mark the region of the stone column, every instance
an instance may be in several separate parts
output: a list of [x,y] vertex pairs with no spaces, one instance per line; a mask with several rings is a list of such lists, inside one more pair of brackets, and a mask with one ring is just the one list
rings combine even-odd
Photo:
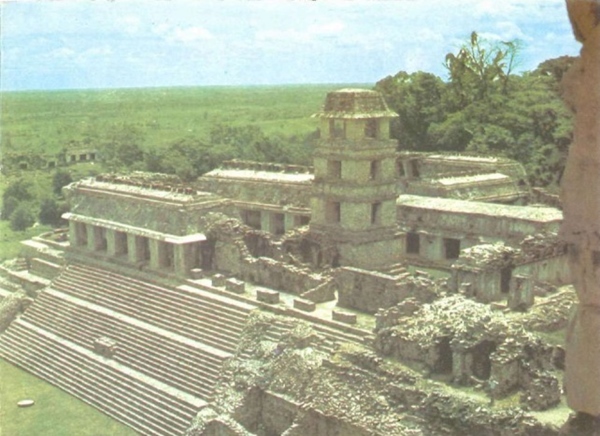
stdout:
[[83,243],[80,232],[78,230],[78,223],[74,221],[70,220],[69,223],[69,235],[70,245],[73,247],[83,245]]
[[175,272],[179,275],[183,276],[187,276],[190,270],[193,266],[193,256],[194,252],[193,248],[191,244],[179,244],[174,246],[174,264]]
[[167,258],[168,256],[168,247],[166,242],[158,240],[153,239],[149,239],[150,259],[150,267],[157,269],[162,269],[167,267],[169,263]]
[[427,259],[436,261],[444,259],[443,239],[441,236],[429,234],[421,234],[421,249],[423,253]]
[[127,234],[128,257],[128,260],[132,263],[136,263],[140,260],[138,257],[138,251],[136,241],[137,243],[137,236],[132,234]]
[[295,227],[294,223],[295,219],[294,215],[287,213],[285,213],[284,218],[284,231],[287,232]]
[[160,269],[165,260],[161,261],[161,257],[164,257],[164,250],[162,245],[162,241],[154,239],[149,239],[150,261],[150,266],[155,269]]
[[115,256],[118,254],[117,251],[117,246],[116,237],[117,239],[116,231],[111,229],[106,229],[107,253],[110,256]]
[[266,211],[261,211],[261,230],[267,232],[271,232],[271,213]]
[[128,253],[128,237],[126,233],[118,231],[115,231],[115,241],[114,239],[115,248],[114,248],[116,256],[126,254]]
[[600,417],[600,327],[600,158],[600,0],[586,1],[567,0],[567,8],[576,39],[583,44],[580,56],[563,79],[564,98],[575,110],[574,141],[570,148],[561,188],[561,198],[563,206],[564,218],[560,233],[562,238],[569,244],[569,260],[572,276],[579,303],[567,331],[565,381],[568,405],[575,411]]
[[90,224],[86,224],[87,238],[87,245],[89,250],[94,252],[97,248],[99,241],[98,242],[99,235],[98,235],[96,226]]

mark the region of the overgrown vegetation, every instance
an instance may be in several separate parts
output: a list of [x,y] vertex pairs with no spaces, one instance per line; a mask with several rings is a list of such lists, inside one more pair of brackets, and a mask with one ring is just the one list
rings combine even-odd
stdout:
[[400,149],[424,151],[445,151],[464,152],[507,157],[521,162],[525,167],[533,185],[556,188],[563,169],[569,144],[572,139],[572,117],[559,96],[559,82],[575,58],[565,56],[545,61],[533,71],[518,75],[513,72],[518,62],[520,45],[518,41],[495,43],[483,39],[473,32],[469,41],[462,46],[456,54],[451,53],[446,56],[445,63],[449,79],[445,82],[434,74],[423,72],[409,73],[401,71],[378,82],[375,88],[383,93],[390,107],[399,114],[399,118],[392,126],[392,135],[399,140]]

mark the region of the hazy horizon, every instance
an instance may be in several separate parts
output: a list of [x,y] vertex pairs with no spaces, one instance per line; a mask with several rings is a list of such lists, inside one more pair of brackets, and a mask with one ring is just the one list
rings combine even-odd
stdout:
[[0,1],[2,63],[0,69],[0,91],[109,89],[322,84],[372,83],[403,70],[408,72],[427,71],[444,78],[443,56],[457,50],[473,31],[492,41],[520,40],[523,44],[518,72],[530,70],[545,60],[563,55],[577,55],[580,46],[573,37],[563,0],[507,0],[501,3],[490,0],[432,0],[342,1],[338,0],[294,1],[259,0],[255,1],[228,0],[195,2],[187,0],[45,1]]

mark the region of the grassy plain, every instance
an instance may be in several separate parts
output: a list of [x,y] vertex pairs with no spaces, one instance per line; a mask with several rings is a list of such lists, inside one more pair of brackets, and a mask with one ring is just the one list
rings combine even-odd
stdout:
[[[2,381],[0,388],[0,435],[5,436],[120,436],[133,436],[137,433],[88,405],[48,383],[0,359],[0,377]],[[32,407],[24,408],[17,408],[17,402],[24,399],[32,399],[36,402]]]
[[[348,86],[328,84],[321,85],[173,88],[157,88],[90,90],[7,92],[0,94],[0,100],[2,140],[1,146],[3,151],[28,151],[36,153],[55,153],[71,142],[94,147],[106,139],[112,131],[124,125],[134,127],[143,137],[143,145],[148,149],[159,147],[185,137],[206,138],[211,127],[217,124],[237,126],[250,124],[260,127],[268,136],[279,134],[287,136],[308,134],[316,129],[318,123],[310,116],[321,108],[326,92]],[[373,85],[357,85],[369,87]]]

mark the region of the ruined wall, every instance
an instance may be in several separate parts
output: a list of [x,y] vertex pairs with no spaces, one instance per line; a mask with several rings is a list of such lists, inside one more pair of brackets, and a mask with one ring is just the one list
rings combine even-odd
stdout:
[[338,291],[338,306],[351,308],[374,314],[380,308],[392,307],[407,298],[412,297],[424,301],[431,301],[435,294],[433,282],[425,277],[413,277],[407,274],[400,278],[372,271],[349,267],[343,267],[335,272],[334,278]]
[[567,262],[568,260],[566,255],[561,255],[561,256],[533,261],[516,266],[513,272],[514,275],[518,275],[531,277],[534,281],[546,282],[558,286],[564,285],[572,282],[570,272]]
[[305,413],[300,419],[283,434],[283,436],[308,436],[306,435],[316,436],[383,436],[382,433],[374,431],[372,429],[361,427],[360,425],[351,423],[339,416],[332,414],[326,414],[322,411],[311,409]]
[[[207,262],[212,269],[230,273],[240,279],[271,288],[281,290],[295,294],[300,294],[316,287],[326,280],[323,276],[312,273],[309,269],[289,264],[277,259],[265,257],[266,254],[282,258],[284,254],[279,248],[269,242],[269,237],[267,233],[255,231],[233,219],[219,214],[214,214],[206,217],[208,229],[208,242],[215,245],[210,255],[211,259]],[[253,256],[247,244],[251,240],[251,246],[257,257]],[[256,237],[262,233],[262,237]]]

